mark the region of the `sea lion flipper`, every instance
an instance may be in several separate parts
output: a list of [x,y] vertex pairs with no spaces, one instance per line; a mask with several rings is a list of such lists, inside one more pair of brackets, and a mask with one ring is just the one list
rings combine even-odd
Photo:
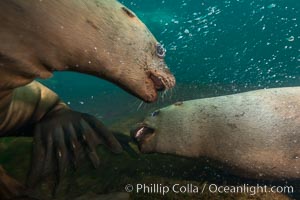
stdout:
[[[72,164],[77,167],[79,153],[83,151],[89,158],[95,167],[100,166],[100,160],[97,154],[96,149],[97,145],[104,144],[110,148],[114,152],[119,152],[123,149],[111,132],[106,129],[97,119],[89,115],[74,111],[65,107],[55,109],[44,116],[36,126],[34,136],[35,143],[32,161],[31,173],[29,175],[29,186],[34,186],[41,180],[47,176],[53,174],[55,175],[56,187],[54,188],[55,192],[67,168]],[[42,164],[37,163],[42,161]]]
[[84,114],[83,118],[87,121],[100,138],[104,141],[104,144],[108,146],[112,152],[117,153],[121,153],[123,150],[122,146],[120,144],[117,139],[113,136],[112,132],[107,129],[97,118],[91,115],[85,114]]
[[[112,151],[117,153],[122,151],[122,147],[112,133],[96,118],[90,115],[71,110],[65,103],[61,101],[55,93],[38,82],[35,81],[25,86],[15,89],[7,99],[9,107],[5,113],[5,117],[2,123],[0,123],[0,132],[3,130],[5,134],[13,136],[33,136],[34,139],[33,154],[31,161],[31,168],[27,180],[28,187],[34,187],[45,177],[54,173],[57,179],[56,182],[59,183],[61,178],[68,167],[72,165],[76,168],[80,152],[84,151],[96,168],[100,165],[100,160],[97,154],[96,149],[97,145],[102,144],[106,145]],[[15,131],[16,127],[21,130]]]
[[96,168],[98,168],[100,164],[100,161],[96,151],[96,147],[97,145],[102,143],[99,138],[98,138],[96,133],[85,120],[81,119],[80,122],[81,129],[83,133],[82,136],[81,140],[83,144],[83,145],[86,149],[88,156],[92,162],[93,166]]
[[45,150],[44,146],[45,146],[42,139],[42,135],[41,126],[39,125],[37,125],[34,130],[35,134],[35,136],[33,142],[33,149],[31,161],[31,165],[27,180],[27,186],[33,187],[39,180],[40,175],[42,172],[45,156]]
[[68,150],[66,145],[65,138],[69,136],[65,136],[65,134],[62,128],[62,127],[59,126],[55,128],[54,133],[54,143],[56,166],[56,172],[57,176],[56,177],[56,184],[59,184],[61,179],[63,176],[68,164]]
[[76,131],[73,124],[71,123],[69,123],[65,128],[64,130],[67,135],[70,135],[66,139],[67,150],[68,148],[71,152],[69,156],[70,156],[71,163],[73,168],[76,169],[77,167],[80,152],[80,148],[79,147],[81,146],[77,136]]
[[9,199],[15,199],[13,198],[21,199],[18,197],[22,197],[26,195],[25,188],[22,183],[13,178],[8,175],[1,165],[0,166],[0,186],[1,184],[0,191],[0,198],[8,200]]

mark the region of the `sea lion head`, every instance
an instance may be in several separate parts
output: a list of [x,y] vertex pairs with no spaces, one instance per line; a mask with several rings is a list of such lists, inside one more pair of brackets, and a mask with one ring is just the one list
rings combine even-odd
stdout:
[[158,96],[158,91],[168,90],[175,85],[175,79],[166,65],[164,60],[166,51],[162,44],[159,43],[148,29],[134,13],[123,5],[114,0],[107,1],[99,0],[97,9],[86,21],[87,28],[84,33],[93,41],[89,46],[82,44],[85,48],[88,48],[88,53],[92,57],[85,59],[85,63],[77,60],[77,62],[81,62],[75,70],[98,76],[116,84],[130,93],[146,102],[152,102],[156,100]]
[[138,144],[140,151],[144,153],[151,153],[155,152],[166,153],[172,153],[176,152],[180,148],[176,145],[181,143],[180,139],[183,135],[180,130],[178,130],[180,122],[178,120],[181,116],[176,116],[178,111],[178,106],[174,104],[174,105],[166,107],[156,111],[152,112],[149,116],[144,119],[142,123],[137,124],[131,131],[131,135]]
[[102,78],[114,83],[139,98],[147,102],[152,102],[156,100],[158,91],[170,89],[175,85],[175,79],[164,62],[166,51],[134,13],[116,0],[96,0],[70,1],[59,0],[55,1],[0,1],[1,36],[0,40],[1,44],[0,53],[3,57],[8,57],[10,62],[4,65],[13,66],[21,74],[32,79],[37,78],[50,78],[53,71],[73,71],[88,74]]

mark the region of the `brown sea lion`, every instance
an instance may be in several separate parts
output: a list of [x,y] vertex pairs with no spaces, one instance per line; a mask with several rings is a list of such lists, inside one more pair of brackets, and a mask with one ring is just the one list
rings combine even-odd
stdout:
[[93,116],[73,111],[62,102],[56,94],[39,83],[33,80],[37,78],[45,79],[51,77],[53,71],[73,71],[93,75],[107,80],[114,83],[135,96],[147,102],[154,102],[157,98],[157,91],[168,89],[174,86],[175,80],[164,62],[165,50],[157,41],[147,28],[134,13],[115,0],[57,0],[53,1],[31,0],[0,0],[0,132],[1,136],[34,136],[34,149],[31,170],[28,182],[31,186],[39,181],[41,177],[53,169],[60,175],[69,163],[69,158],[75,165],[79,149],[84,148],[96,167],[100,163],[95,150],[96,144],[105,144],[112,150],[116,152],[121,151],[121,146],[111,133]]
[[238,94],[193,100],[175,104],[161,109],[153,113],[142,122],[132,133],[137,140],[141,151],[146,153],[155,152],[166,153],[197,158],[205,156],[219,161],[229,167],[233,173],[243,176],[255,178],[276,179],[300,179],[300,87],[289,87],[287,88],[278,88],[252,91]]

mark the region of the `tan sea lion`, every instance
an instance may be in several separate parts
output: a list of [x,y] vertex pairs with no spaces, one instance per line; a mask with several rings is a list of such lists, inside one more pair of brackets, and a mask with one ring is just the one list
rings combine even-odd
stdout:
[[300,87],[287,87],[252,91],[238,94],[187,101],[175,104],[161,109],[153,113],[142,122],[132,133],[137,140],[141,151],[146,153],[155,152],[166,153],[197,158],[205,156],[221,162],[230,168],[232,172],[242,176],[254,178],[277,179],[300,179]]
[[60,175],[69,163],[69,157],[75,165],[79,149],[84,148],[96,167],[100,163],[95,150],[96,145],[103,143],[116,152],[121,151],[121,146],[111,133],[93,116],[73,111],[64,104],[55,93],[39,83],[33,80],[37,78],[45,79],[51,77],[53,71],[73,71],[93,75],[107,80],[114,83],[139,98],[147,102],[154,102],[157,98],[157,91],[168,89],[174,86],[175,80],[164,62],[165,50],[157,41],[147,28],[134,13],[115,0],[58,0],[52,1],[30,0],[0,0],[0,132],[1,136],[34,136],[34,148],[29,184],[33,185],[39,181],[41,177],[53,169]]

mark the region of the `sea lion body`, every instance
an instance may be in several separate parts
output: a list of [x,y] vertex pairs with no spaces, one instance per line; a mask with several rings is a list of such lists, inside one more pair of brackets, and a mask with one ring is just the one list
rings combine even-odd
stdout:
[[273,179],[282,178],[300,179],[300,87],[289,87],[287,88],[278,88],[252,91],[244,93],[187,101],[169,106],[161,109],[145,119],[143,123],[134,132],[142,152],[157,152],[173,154],[197,158],[203,156],[220,161],[231,168],[233,172],[246,177],[267,178]]
[[106,144],[113,152],[120,152],[122,148],[111,132],[107,130],[99,120],[92,116],[71,110],[55,93],[34,80],[38,78],[50,78],[54,71],[72,71],[92,75],[109,81],[119,86],[130,93],[146,102],[154,102],[158,96],[158,91],[168,89],[174,86],[175,80],[164,62],[165,50],[135,14],[116,0],[66,0],[44,1],[38,0],[0,0],[0,132],[0,136],[34,136],[34,146],[31,170],[29,176],[28,185],[36,185],[40,179],[52,170],[60,177],[70,162],[76,164],[80,146],[84,149],[96,168],[100,163],[95,148],[99,144]]
[[140,21],[136,15],[116,0],[76,0],[72,1],[66,0],[48,1],[30,0],[26,1],[20,0],[2,0],[0,4],[0,104],[0,136],[33,135],[35,126],[49,113],[63,109],[70,109],[59,98],[55,93],[44,86],[33,80],[37,78],[50,78],[54,71],[73,71],[92,75],[112,82],[146,102],[154,102],[157,98],[157,91],[172,88],[176,82],[163,60],[165,51],[144,24]]

